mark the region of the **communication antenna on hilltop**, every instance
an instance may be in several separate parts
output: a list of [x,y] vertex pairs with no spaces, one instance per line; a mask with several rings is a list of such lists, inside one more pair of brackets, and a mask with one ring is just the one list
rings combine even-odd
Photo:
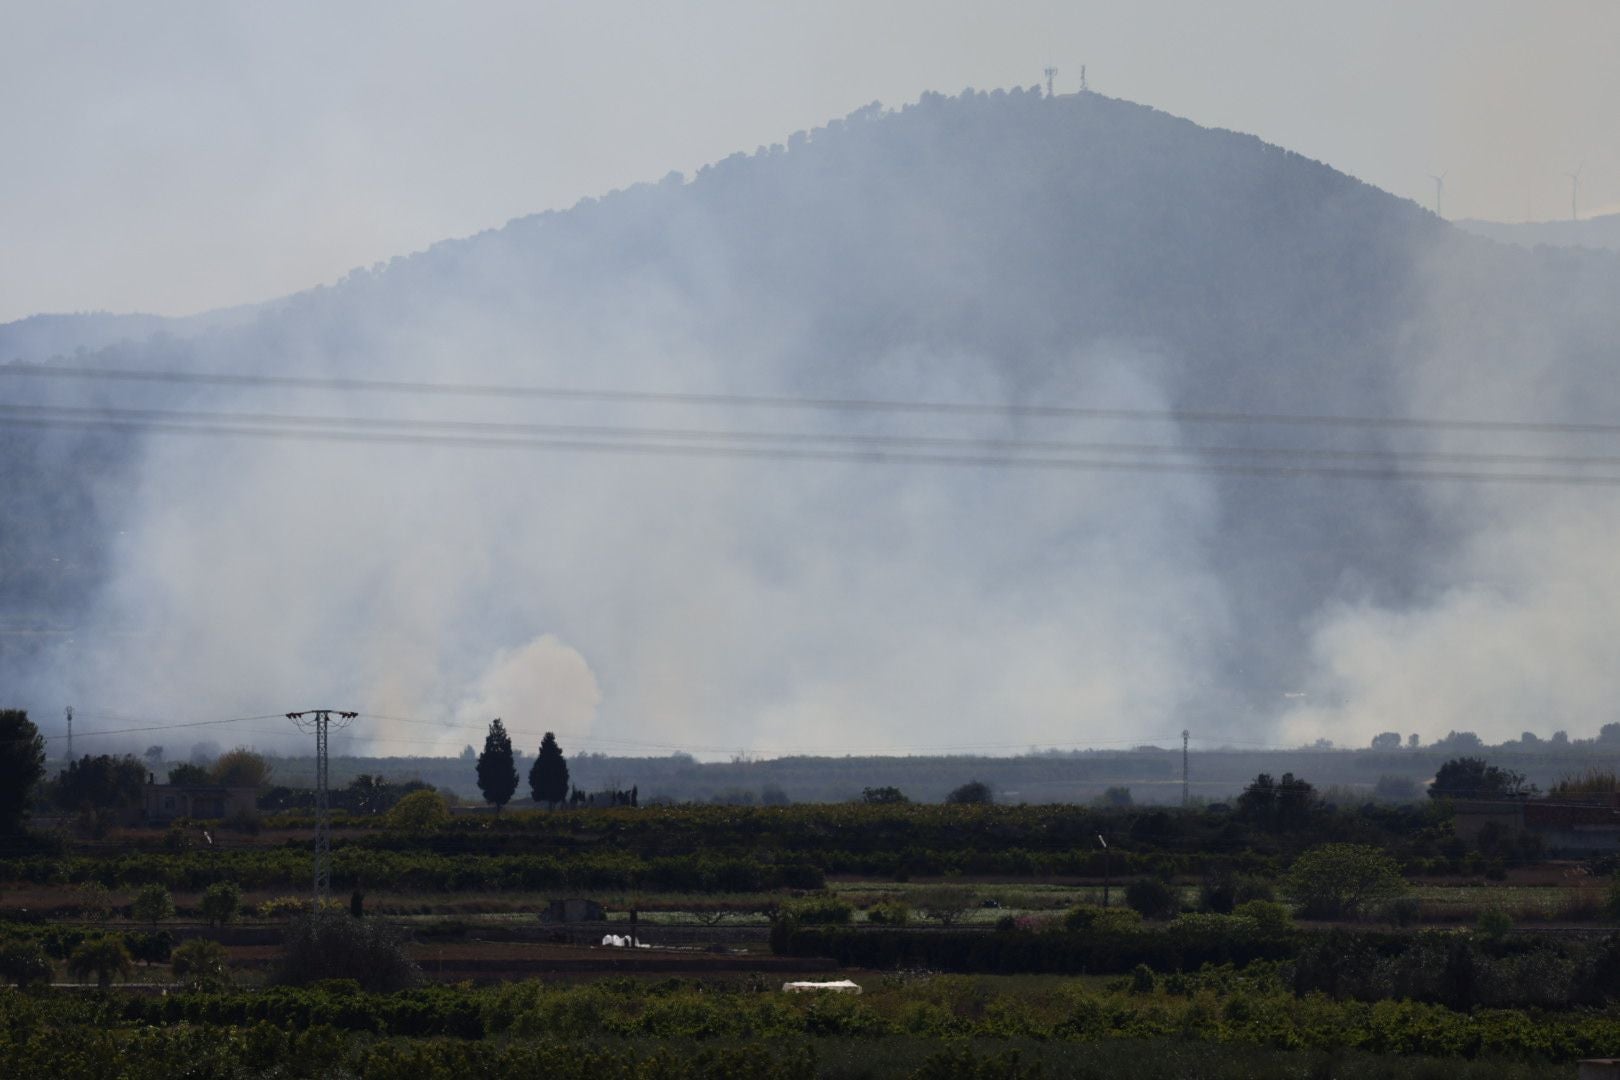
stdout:
[[342,729],[358,716],[357,712],[328,709],[316,709],[289,713],[285,715],[304,733],[314,731],[316,738],[316,825],[313,846],[313,889],[314,909],[319,911],[330,892],[330,847],[328,733],[335,716],[337,727]]
[[1571,181],[1571,220],[1578,220],[1578,198],[1580,174],[1585,166],[1583,161],[1574,172],[1564,173]]
[[74,758],[72,728],[72,724],[74,713],[74,709],[71,705],[65,708],[66,728],[66,759],[71,762]]
[[1183,745],[1182,806],[1186,807],[1190,804],[1189,787],[1189,731],[1185,728],[1181,734]]
[[1088,92],[1088,87],[1086,73],[1086,65],[1082,64],[1080,74],[1080,81],[1079,92],[1084,93]]
[[1443,198],[1444,182],[1448,173],[1444,173],[1437,175],[1429,174],[1431,179],[1435,184],[1435,214],[1439,217],[1443,217]]
[[1055,76],[1059,70],[1053,66],[1047,66],[1044,70],[1046,82],[1046,95],[1049,99],[1054,96],[1053,84]]

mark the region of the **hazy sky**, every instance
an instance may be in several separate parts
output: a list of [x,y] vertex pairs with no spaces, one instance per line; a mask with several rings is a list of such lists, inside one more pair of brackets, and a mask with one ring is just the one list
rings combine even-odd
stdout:
[[773,142],[875,100],[897,107],[924,92],[1037,83],[1046,64],[1058,66],[1058,91],[1074,90],[1084,62],[1093,88],[1213,125],[1249,131],[1431,206],[1431,173],[1447,173],[1445,214],[1515,220],[1569,215],[1571,171],[1580,166],[1582,212],[1620,209],[1620,4],[1610,0],[1357,0],[1331,3],[1296,0],[945,3],[940,0],[564,4],[540,2],[100,2],[0,0],[0,322],[43,311],[113,310],[180,314],[279,295],[341,276],[346,270],[635,182]]

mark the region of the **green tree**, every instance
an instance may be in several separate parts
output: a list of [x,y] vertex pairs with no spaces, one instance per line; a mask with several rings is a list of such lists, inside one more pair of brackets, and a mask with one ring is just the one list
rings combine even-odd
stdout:
[[385,821],[390,828],[410,830],[425,830],[435,828],[448,822],[450,818],[447,800],[435,790],[424,789],[413,792],[402,799],[389,811]]
[[126,979],[133,973],[133,961],[122,941],[115,937],[105,936],[84,941],[69,955],[67,962],[68,973],[81,980],[94,976],[101,990],[108,989],[114,976]]
[[547,732],[543,737],[536,760],[530,770],[529,779],[533,800],[537,803],[544,803],[553,808],[567,798],[569,785],[569,772],[567,763],[553,733]]
[[1268,774],[1262,773],[1241,793],[1237,801],[1237,812],[1239,817],[1263,828],[1280,831],[1295,829],[1307,824],[1318,803],[1314,788],[1310,783],[1286,772],[1278,782]]
[[382,775],[359,774],[349,783],[344,793],[350,809],[359,814],[376,814],[388,809],[391,786]]
[[1180,911],[1180,898],[1178,892],[1167,883],[1157,878],[1141,878],[1128,883],[1125,892],[1126,902],[1129,908],[1145,918],[1158,919],[1169,919]]
[[1283,892],[1309,916],[1354,918],[1376,903],[1396,899],[1407,890],[1396,861],[1375,846],[1349,843],[1331,843],[1311,849],[1297,858],[1284,879]]
[[225,949],[217,942],[202,938],[193,938],[176,947],[171,955],[171,969],[175,977],[191,989],[202,990],[218,989],[230,985]]
[[189,762],[183,762],[175,765],[168,771],[168,784],[175,786],[204,786],[212,784],[212,780],[206,767]]
[[239,747],[220,756],[209,771],[212,781],[220,786],[261,788],[268,785],[273,770],[267,759],[262,755],[246,748]]
[[938,885],[912,894],[916,909],[927,918],[933,919],[948,927],[961,920],[977,903],[975,894],[967,888],[949,885]]
[[988,804],[993,802],[993,792],[989,785],[980,781],[974,780],[960,786],[947,794],[944,801],[949,804]]
[[48,983],[54,974],[52,964],[42,945],[37,941],[26,938],[14,938],[0,945],[0,978],[13,984],[20,989],[36,983]]
[[861,800],[864,804],[875,805],[898,805],[910,803],[910,799],[898,788],[893,786],[869,787],[863,789]]
[[24,710],[0,709],[0,836],[21,832],[31,802],[33,789],[44,776],[45,751],[43,738]]
[[110,890],[100,882],[90,881],[79,885],[75,890],[75,908],[80,917],[88,921],[97,922],[104,922],[111,916],[112,900]]
[[154,882],[146,885],[141,888],[131,906],[131,916],[140,921],[153,923],[154,928],[159,921],[175,916],[176,906],[168,889],[159,883]]
[[417,984],[422,973],[408,955],[398,931],[384,920],[352,918],[345,912],[328,908],[298,915],[288,922],[283,956],[273,976],[273,982],[300,986],[330,979],[353,979],[369,992],[392,992]]
[[223,925],[233,920],[240,908],[241,896],[240,890],[234,882],[220,881],[209,885],[203,894],[199,903],[199,910],[204,919],[212,925]]
[[1528,792],[1523,774],[1488,764],[1484,759],[1476,757],[1460,757],[1446,761],[1439,769],[1428,791],[1430,798],[1497,799],[1516,797]]
[[55,795],[57,804],[66,810],[121,810],[141,804],[148,774],[143,762],[132,756],[86,755],[77,761],[70,762],[67,769],[57,775]]
[[477,759],[476,773],[478,786],[486,801],[494,805],[497,815],[516,792],[519,780],[511,740],[500,718],[495,718],[490,724],[482,752]]

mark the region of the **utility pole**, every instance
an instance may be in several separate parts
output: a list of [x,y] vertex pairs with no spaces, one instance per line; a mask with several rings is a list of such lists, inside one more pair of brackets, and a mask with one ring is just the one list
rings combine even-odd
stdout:
[[1185,809],[1190,804],[1189,789],[1189,753],[1188,749],[1189,739],[1189,731],[1185,728],[1181,734],[1183,745],[1182,805]]
[[74,714],[74,709],[71,705],[65,708],[66,728],[66,760],[70,762],[74,760],[74,751],[73,742],[72,725]]
[[1047,66],[1044,70],[1046,82],[1046,95],[1048,99],[1054,96],[1053,86],[1054,78],[1058,71],[1057,67],[1051,66]]
[[1102,906],[1106,909],[1109,905],[1111,880],[1110,865],[1110,849],[1104,837],[1099,833],[1097,839],[1104,852],[1104,885]]
[[330,845],[328,735],[334,716],[340,729],[357,717],[357,712],[329,709],[316,709],[289,713],[285,716],[306,734],[313,729],[316,738],[316,825],[313,846],[313,889],[314,911],[320,911],[330,892]]

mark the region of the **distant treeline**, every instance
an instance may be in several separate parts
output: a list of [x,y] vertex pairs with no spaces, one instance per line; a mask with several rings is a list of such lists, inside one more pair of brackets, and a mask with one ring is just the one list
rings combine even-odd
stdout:
[[[782,888],[817,888],[829,874],[894,880],[951,875],[1044,878],[1145,874],[1204,875],[1217,872],[1276,875],[1304,850],[1328,842],[1370,843],[1392,854],[1406,874],[1480,872],[1533,858],[1537,853],[1513,846],[1474,851],[1452,834],[1444,802],[1341,808],[1315,804],[1298,817],[1282,818],[1242,810],[907,804],[842,804],[747,808],[703,806],[509,812],[499,817],[461,816],[433,829],[391,829],[386,818],[339,816],[333,847],[334,886],[435,891],[501,888],[656,889],[671,891],[747,893]],[[198,889],[221,879],[249,888],[301,887],[309,877],[307,843],[301,836],[276,847],[174,850],[165,836],[143,850],[127,842],[105,857],[43,853],[0,861],[0,879],[52,882],[96,881],[121,888],[156,881],[175,889]],[[313,819],[286,816],[265,821],[266,827],[309,827]],[[1107,836],[1110,852],[1100,849],[1098,835]]]
[[[703,763],[683,754],[660,757],[625,757],[586,753],[568,756],[571,781],[582,791],[637,788],[642,805],[671,801],[749,805],[856,800],[864,789],[895,788],[915,802],[940,802],[953,790],[973,779],[989,784],[998,802],[1039,804],[1101,801],[1110,789],[1128,789],[1135,804],[1180,805],[1182,753],[1177,747],[1119,751],[1050,751],[1012,757],[948,756],[788,757]],[[1591,767],[1620,769],[1620,740],[1518,741],[1487,747],[1465,732],[1417,749],[1400,749],[1192,750],[1190,757],[1190,793],[1199,802],[1231,800],[1259,773],[1306,776],[1328,800],[1344,804],[1378,799],[1419,798],[1444,761],[1463,755],[1483,756],[1543,789]],[[331,761],[334,787],[365,775],[423,782],[472,804],[480,802],[472,759],[424,757],[382,758],[344,757]],[[283,784],[307,787],[314,781],[312,758],[274,758],[275,777]],[[519,798],[510,805],[514,809],[533,804]]]

